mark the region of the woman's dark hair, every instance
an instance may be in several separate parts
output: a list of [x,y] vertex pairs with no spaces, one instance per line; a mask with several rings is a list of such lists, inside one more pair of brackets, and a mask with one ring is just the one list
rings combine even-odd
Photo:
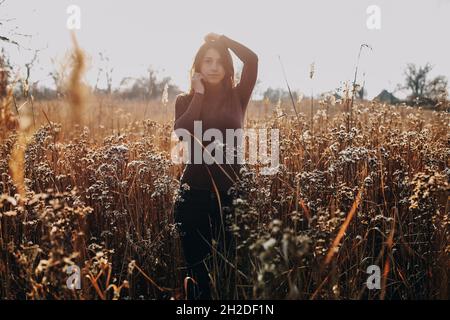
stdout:
[[[222,85],[227,93],[231,93],[231,89],[233,88],[234,84],[234,68],[232,58],[230,53],[228,49],[220,41],[208,41],[202,44],[195,56],[193,64],[191,68],[191,78],[195,72],[199,73],[201,69],[201,65],[203,61],[205,55],[208,50],[212,48],[216,50],[220,55],[225,72],[225,76],[222,80]],[[188,95],[193,95],[195,90],[191,87]]]

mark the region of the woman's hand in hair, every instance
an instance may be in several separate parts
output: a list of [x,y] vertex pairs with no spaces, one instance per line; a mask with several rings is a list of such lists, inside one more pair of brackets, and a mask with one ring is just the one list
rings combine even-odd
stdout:
[[214,41],[220,40],[219,39],[221,35],[216,33],[208,33],[204,38],[205,42]]
[[198,93],[204,94],[205,89],[202,81],[204,78],[202,74],[197,72],[195,73],[194,73],[191,79],[191,85],[195,92]]

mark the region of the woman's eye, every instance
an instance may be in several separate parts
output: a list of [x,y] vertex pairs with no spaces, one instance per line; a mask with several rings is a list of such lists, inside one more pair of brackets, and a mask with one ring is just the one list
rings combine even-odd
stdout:
[[[205,60],[205,63],[211,64],[213,61],[211,60]],[[222,62],[221,61],[217,61],[218,66],[219,65],[222,65]]]

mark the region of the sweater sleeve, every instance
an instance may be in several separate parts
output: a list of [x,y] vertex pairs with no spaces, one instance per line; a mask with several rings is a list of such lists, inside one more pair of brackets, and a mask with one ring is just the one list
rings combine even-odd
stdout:
[[200,120],[200,117],[204,95],[200,93],[195,93],[189,103],[187,96],[179,95],[176,100],[175,105],[175,115],[174,130],[182,128],[188,130],[193,135],[194,121]]
[[243,108],[245,109],[249,101],[257,79],[258,67],[258,56],[251,50],[240,43],[229,38],[222,34],[219,39],[225,46],[233,51],[236,55],[243,63],[243,68],[240,81],[236,88]]

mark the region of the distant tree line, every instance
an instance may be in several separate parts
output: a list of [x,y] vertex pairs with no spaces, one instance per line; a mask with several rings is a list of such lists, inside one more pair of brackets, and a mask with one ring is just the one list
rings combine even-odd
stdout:
[[[448,105],[448,80],[444,75],[439,75],[433,78],[429,79],[429,74],[433,67],[429,62],[424,66],[417,66],[411,63],[406,66],[404,73],[405,78],[404,83],[398,85],[394,92],[390,92],[384,89],[373,99],[393,104],[404,103],[410,105],[437,106]],[[271,103],[275,103],[280,100],[284,101],[291,100],[289,91],[281,88],[275,88],[268,87],[263,94],[263,98]],[[364,87],[357,86],[355,89],[355,98],[361,100],[365,99],[367,93]],[[398,98],[393,94],[398,91],[403,91],[407,93],[406,99],[402,100]],[[298,92],[292,92],[293,99],[297,102]],[[334,94],[336,100],[340,98],[338,92],[341,90],[337,90]],[[325,96],[323,93],[321,96]]]

